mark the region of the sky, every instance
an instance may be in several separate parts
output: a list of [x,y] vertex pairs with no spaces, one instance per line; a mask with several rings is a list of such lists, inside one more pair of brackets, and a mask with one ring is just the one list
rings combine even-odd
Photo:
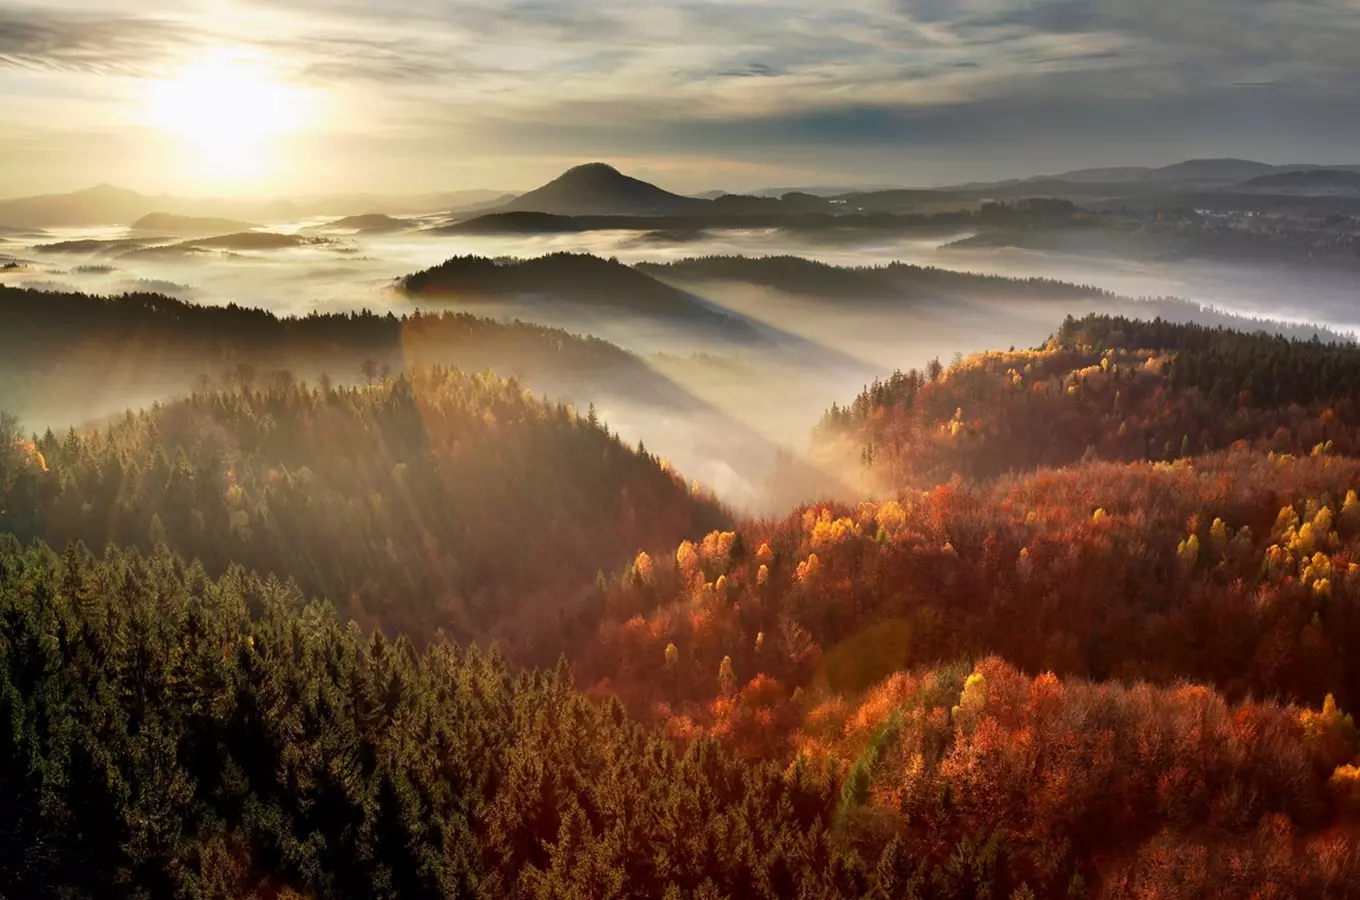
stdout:
[[577,163],[599,159],[676,191],[834,185],[932,185],[1056,172],[1086,166],[1166,164],[1194,157],[1233,156],[1282,163],[1360,163],[1360,0],[489,0],[0,0],[0,197],[66,191],[105,181],[151,193],[294,196],[354,192],[400,193],[471,188],[527,190]]

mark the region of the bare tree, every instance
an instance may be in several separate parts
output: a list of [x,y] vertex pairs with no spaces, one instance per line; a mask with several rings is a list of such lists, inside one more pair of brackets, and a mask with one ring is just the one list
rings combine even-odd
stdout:
[[294,386],[295,380],[291,371],[287,369],[277,369],[269,373],[269,381],[272,388],[277,391],[286,392],[290,390]]
[[377,376],[379,369],[378,364],[372,358],[366,358],[359,366],[360,374],[364,377],[367,384],[371,386],[374,382]]
[[228,375],[229,381],[234,382],[238,389],[244,393],[250,391],[255,381],[256,373],[254,366],[248,363],[242,362],[232,367]]

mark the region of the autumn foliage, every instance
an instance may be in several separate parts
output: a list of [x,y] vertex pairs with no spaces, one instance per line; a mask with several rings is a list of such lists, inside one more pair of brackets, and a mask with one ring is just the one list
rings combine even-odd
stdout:
[[1360,547],[1360,410],[1349,394],[1360,375],[1357,347],[1099,317],[1064,323],[1044,349],[990,353],[895,376],[827,415],[816,435],[823,451],[859,469],[872,501],[809,503],[778,519],[737,521],[649,454],[623,445],[594,417],[526,396],[516,383],[435,368],[348,388],[278,385],[202,391],[87,432],[26,438],[6,419],[0,446],[0,525],[0,569],[0,841],[0,895],[724,898],[1353,897],[1360,875]]

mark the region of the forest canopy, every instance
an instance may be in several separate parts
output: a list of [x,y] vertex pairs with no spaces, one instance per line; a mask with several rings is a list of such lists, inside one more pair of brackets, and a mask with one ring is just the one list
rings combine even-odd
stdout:
[[[738,518],[646,450],[625,445],[594,412],[535,397],[515,381],[430,364],[384,370],[374,358],[352,385],[240,376],[86,429],[29,434],[14,415],[0,416],[0,809],[0,896],[688,898],[805,897],[1349,897],[1360,874],[1360,655],[1360,411],[1348,388],[1360,371],[1357,345],[1106,316],[1065,320],[1042,348],[984,353],[893,375],[828,413],[815,432],[820,452],[859,473],[868,499],[803,503],[776,519]],[[100,302],[164,347],[197,332],[198,348],[401,341],[423,331],[493,337],[567,355],[584,367],[633,359],[612,345],[462,316],[273,318],[242,310],[206,313],[164,298],[69,299],[69,313]],[[58,334],[57,320],[29,311],[30,335]],[[39,356],[10,365],[40,372]]]

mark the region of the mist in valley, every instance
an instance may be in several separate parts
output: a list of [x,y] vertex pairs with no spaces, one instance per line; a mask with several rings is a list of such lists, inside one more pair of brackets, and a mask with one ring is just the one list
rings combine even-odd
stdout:
[[[16,265],[0,270],[0,283],[10,286],[114,295],[129,292],[159,293],[196,304],[263,308],[284,317],[369,310],[380,314],[454,310],[505,321],[524,320],[604,339],[633,354],[672,391],[664,403],[629,375],[599,377],[586,382],[494,354],[453,353],[440,361],[472,368],[489,364],[499,375],[518,377],[527,389],[586,409],[588,405],[626,441],[645,445],[740,512],[774,515],[800,501],[854,494],[855,472],[827,471],[808,457],[810,431],[832,403],[845,403],[876,377],[991,348],[1039,345],[1065,317],[1096,311],[1213,320],[1196,303],[1230,314],[1356,327],[1355,290],[1342,275],[1274,267],[1269,269],[1185,261],[1155,263],[1013,249],[971,250],[948,246],[963,235],[928,238],[873,235],[830,241],[794,237],[778,229],[718,230],[683,236],[617,231],[535,236],[435,235],[421,229],[434,220],[416,221],[414,229],[380,233],[349,233],[325,228],[325,219],[268,225],[260,231],[320,241],[283,249],[147,252],[125,242],[140,239],[126,229],[56,229],[7,235],[0,251]],[[586,253],[630,264],[709,256],[796,256],[837,266],[871,266],[899,262],[965,272],[1074,282],[1131,297],[1180,297],[1152,305],[1109,298],[1010,296],[959,290],[919,297],[811,296],[735,281],[674,282],[697,306],[731,318],[730,334],[571,298],[537,294],[446,300],[406,295],[395,280],[459,255],[529,258],[556,253]],[[136,374],[139,360],[127,358],[98,374],[99,388],[60,401],[18,405],[29,428],[59,428],[86,423],[186,391],[204,379],[226,380],[226,371],[193,372],[191,363],[163,384],[149,385]],[[339,384],[360,381],[359,360],[341,354],[322,363],[315,358],[279,361],[299,379],[314,380],[324,374]],[[399,371],[409,360],[391,358],[382,364]]]

